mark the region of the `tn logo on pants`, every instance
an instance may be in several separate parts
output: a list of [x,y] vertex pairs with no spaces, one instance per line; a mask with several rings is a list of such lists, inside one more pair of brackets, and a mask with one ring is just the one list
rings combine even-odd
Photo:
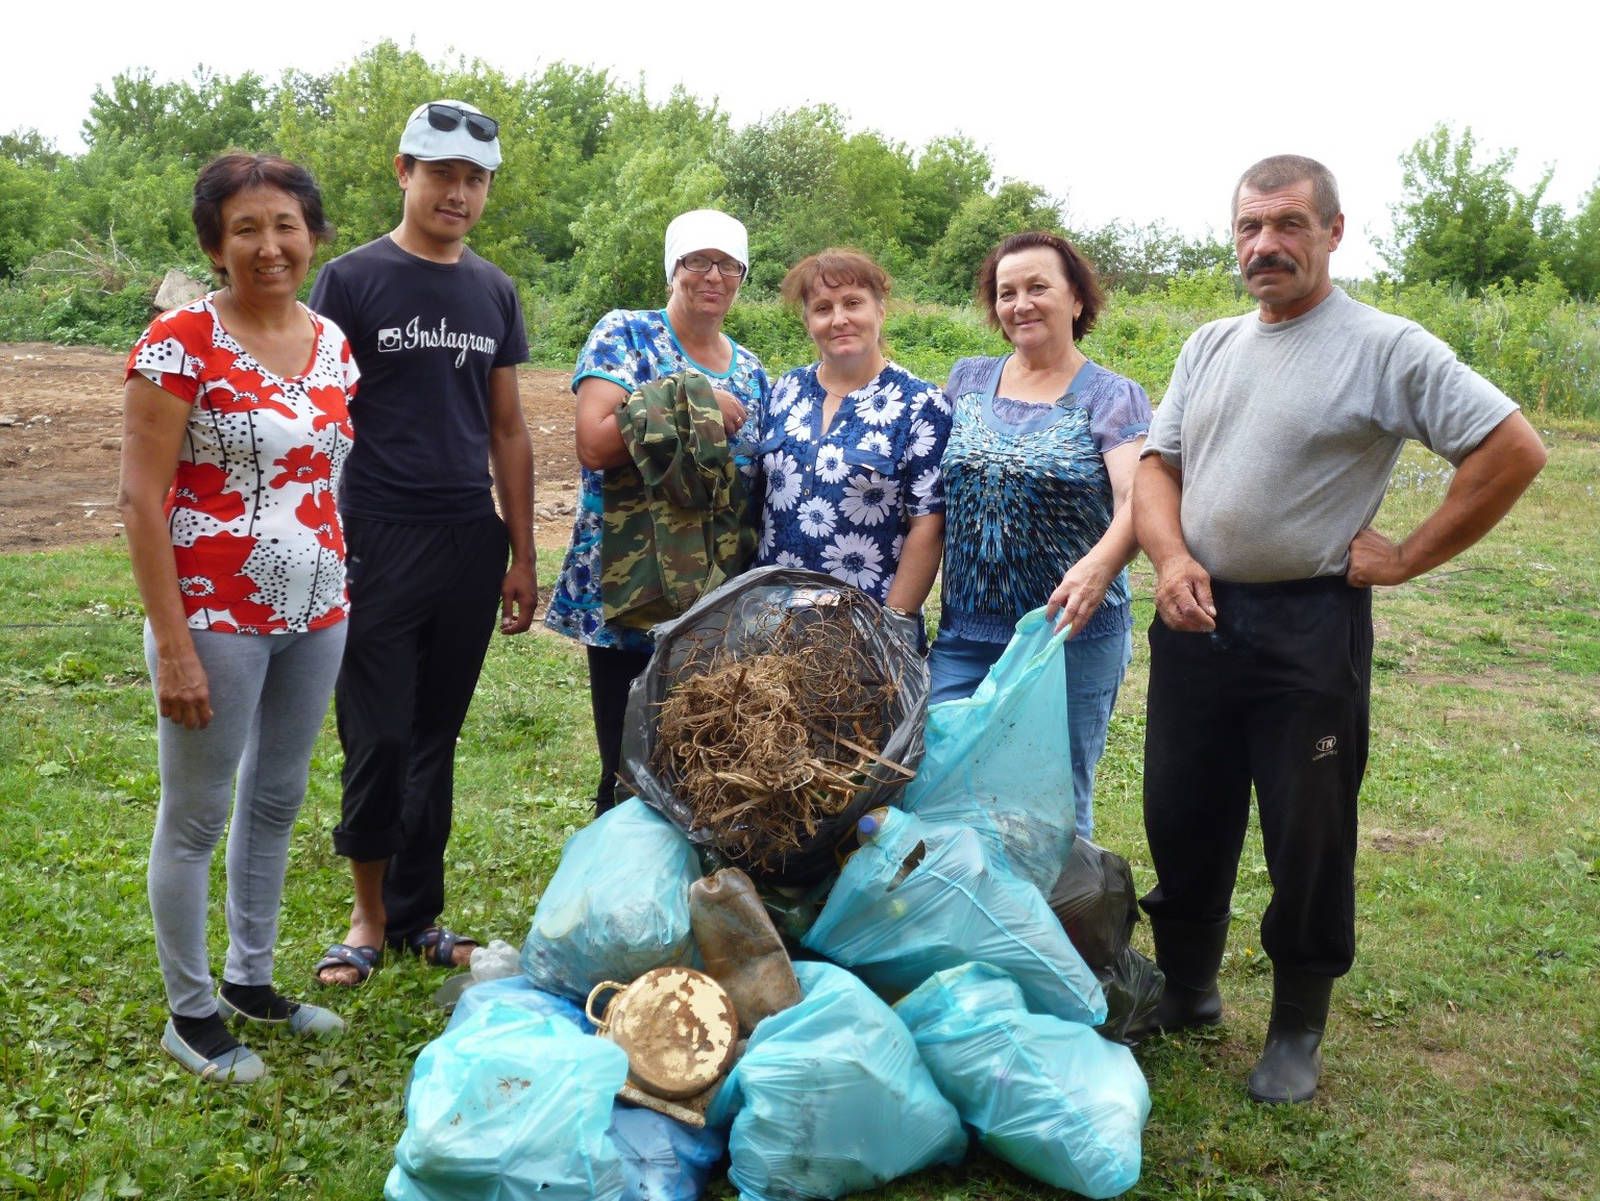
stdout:
[[1314,753],[1312,757],[1312,762],[1338,753],[1338,738],[1333,735],[1328,735],[1318,739],[1314,745]]

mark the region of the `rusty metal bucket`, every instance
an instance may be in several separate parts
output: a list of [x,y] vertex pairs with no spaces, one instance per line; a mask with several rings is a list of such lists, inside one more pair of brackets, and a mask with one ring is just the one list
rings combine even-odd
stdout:
[[[587,998],[586,1013],[599,1035],[616,1043],[628,1054],[630,1083],[641,1092],[673,1102],[693,1097],[715,1086],[733,1063],[739,1031],[738,1016],[726,991],[706,973],[680,966],[656,968],[627,985],[607,980],[596,985]],[[596,1013],[596,1002],[608,991],[613,994],[600,1013]]]

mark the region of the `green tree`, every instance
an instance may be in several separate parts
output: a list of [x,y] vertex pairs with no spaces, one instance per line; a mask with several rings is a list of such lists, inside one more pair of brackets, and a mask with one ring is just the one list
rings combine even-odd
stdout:
[[56,179],[61,170],[72,162],[35,129],[18,129],[0,136],[0,281],[16,276],[39,251],[58,243],[64,235],[62,207],[57,202]]
[[1063,233],[1060,205],[1037,186],[1021,181],[1007,180],[994,194],[980,193],[966,199],[929,255],[927,285],[933,295],[950,303],[961,303],[972,295],[977,272],[988,252],[1007,235],[1031,229],[1045,229]]
[[1152,222],[1142,226],[1114,221],[1103,226],[1073,233],[1072,240],[1094,265],[1103,287],[1135,294],[1164,287],[1177,276],[1229,266],[1233,261],[1233,247],[1210,236],[1193,240],[1160,222]]
[[1596,182],[1570,223],[1567,251],[1563,257],[1560,273],[1562,280],[1573,293],[1589,299],[1600,298],[1600,181]]
[[0,155],[0,280],[11,278],[24,268],[47,238],[43,236],[48,226],[51,192],[50,172],[38,166],[18,163],[8,156]]
[[613,114],[619,94],[606,72],[555,63],[523,90],[520,138],[524,160],[516,167],[527,188],[525,233],[543,260],[564,263],[570,259],[576,246],[570,228],[595,192],[608,186],[616,167],[608,155],[613,141]]
[[842,113],[830,106],[814,106],[776,113],[736,132],[726,132],[712,148],[712,160],[725,179],[727,208],[748,225],[751,241],[751,271],[747,286],[756,293],[772,292],[794,261],[828,245],[857,242],[855,217],[842,180],[842,157],[846,143]]
[[21,166],[38,166],[50,169],[59,167],[68,157],[57,150],[53,141],[46,138],[35,129],[19,128],[0,135],[0,158]]
[[195,268],[207,262],[196,242],[191,214],[195,168],[176,156],[151,156],[132,142],[97,146],[53,176],[54,200],[62,215],[59,238],[104,245],[111,256],[123,256],[156,273],[177,265]]
[[1560,235],[1560,211],[1541,204],[1551,176],[1547,170],[1529,193],[1520,192],[1510,180],[1517,152],[1501,151],[1480,162],[1470,126],[1457,139],[1447,125],[1440,124],[1401,157],[1403,199],[1391,208],[1394,236],[1379,252],[1403,282],[1435,281],[1453,283],[1475,293],[1500,280],[1522,281],[1536,279],[1541,265],[1552,258],[1552,241]]
[[250,71],[236,78],[222,77],[200,66],[190,81],[159,83],[148,70],[114,76],[109,90],[97,87],[91,99],[90,112],[83,125],[84,138],[92,150],[119,143],[132,143],[152,158],[179,157],[194,167],[229,149],[260,153],[273,151],[273,94],[260,77]]
[[952,219],[966,201],[985,192],[992,176],[992,166],[987,154],[966,137],[957,135],[933,139],[923,148],[905,185],[906,211],[899,230],[899,240],[911,250],[921,252],[929,249],[943,236]]
[[841,114],[832,106],[814,106],[777,113],[722,137],[713,149],[713,160],[726,179],[727,199],[733,211],[747,222],[756,222],[785,210],[797,198],[804,198],[820,191],[831,194],[836,190],[839,151],[844,139]]
[[836,214],[846,232],[846,239],[875,254],[889,258],[900,237],[907,213],[906,192],[912,173],[911,155],[903,145],[885,140],[878,132],[869,130],[848,136],[839,148],[837,175],[838,192],[845,202],[844,211]]
[[654,307],[664,303],[666,295],[662,250],[665,227],[676,214],[699,207],[722,207],[727,183],[719,167],[708,161],[686,163],[667,146],[638,149],[623,166],[612,186],[594,197],[572,228],[577,245],[566,312],[579,336],[609,309]]

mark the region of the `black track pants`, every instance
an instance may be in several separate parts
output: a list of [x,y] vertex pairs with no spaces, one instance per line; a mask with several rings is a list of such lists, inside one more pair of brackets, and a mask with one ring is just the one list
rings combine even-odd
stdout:
[[1213,583],[1218,628],[1210,634],[1173,632],[1157,618],[1149,630],[1151,655],[1144,771],[1144,818],[1158,885],[1141,901],[1150,916],[1205,922],[1223,919],[1229,911],[1254,783],[1273,896],[1261,924],[1261,942],[1268,956],[1279,965],[1327,976],[1342,976],[1354,958],[1354,876],[1358,795],[1367,759],[1372,638],[1370,590],[1349,587],[1340,576],[1269,584]]
[[350,631],[335,694],[338,729],[344,752],[342,820],[332,835],[336,852],[357,861],[388,860],[384,889],[388,939],[394,943],[435,923],[444,905],[444,854],[452,819],[454,751],[496,622],[509,545],[505,526],[496,515],[461,524],[413,525],[346,518],[351,599]]

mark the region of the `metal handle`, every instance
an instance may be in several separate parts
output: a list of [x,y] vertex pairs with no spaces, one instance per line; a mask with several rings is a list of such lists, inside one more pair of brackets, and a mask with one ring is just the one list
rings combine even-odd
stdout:
[[605,1017],[595,1015],[594,1006],[597,997],[602,993],[608,990],[618,993],[622,992],[627,986],[621,983],[612,981],[602,981],[594,986],[587,998],[585,1005],[585,1014],[588,1019],[596,1028],[596,1032],[603,1032],[608,1029],[608,1023]]

